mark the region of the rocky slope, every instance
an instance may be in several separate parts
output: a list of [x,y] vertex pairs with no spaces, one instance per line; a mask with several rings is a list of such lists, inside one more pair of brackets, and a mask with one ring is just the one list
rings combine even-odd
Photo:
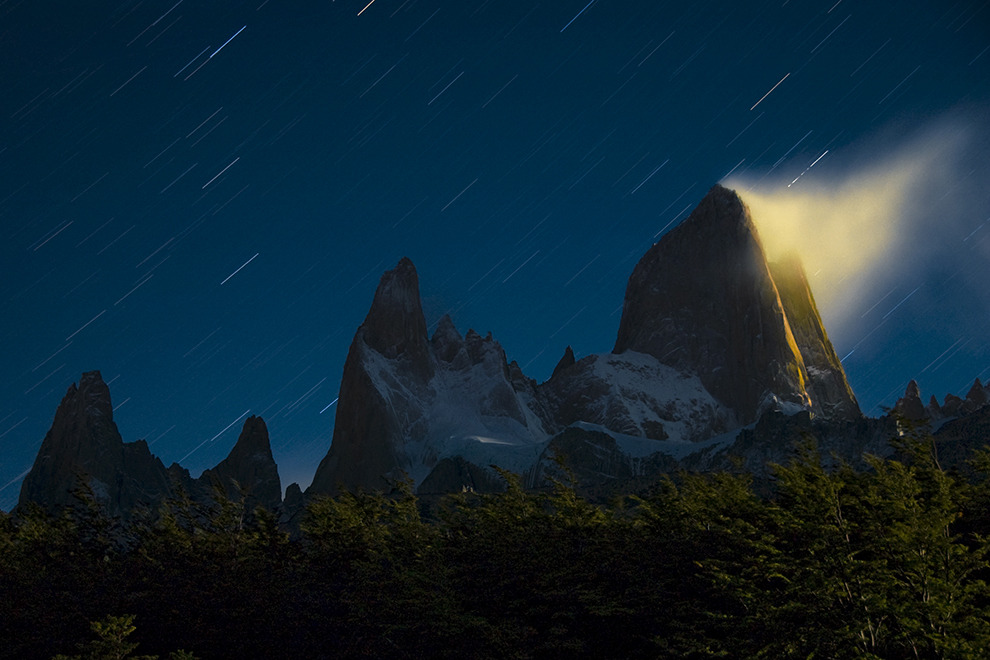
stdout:
[[216,483],[232,498],[239,499],[241,489],[246,494],[245,504],[249,509],[259,504],[275,511],[281,502],[281,488],[264,421],[257,417],[249,418],[236,445],[221,463],[194,480],[187,471],[176,463],[167,469],[158,458],[152,455],[145,440],[124,443],[113,419],[113,410],[109,388],[97,370],[83,374],[78,384],[71,385],[57,409],[51,429],[47,433],[33,465],[22,483],[18,507],[34,503],[53,513],[78,503],[76,495],[88,489],[108,514],[126,518],[142,508],[154,510],[163,499],[177,493],[178,487],[198,500],[209,501]]
[[310,494],[337,492],[339,488],[380,488],[399,475],[408,474],[416,486],[432,491],[476,488],[493,480],[490,464],[526,474],[532,486],[552,470],[553,456],[569,454],[577,469],[609,481],[685,460],[713,464],[715,449],[732,443],[740,431],[774,410],[790,415],[805,410],[819,425],[851,423],[862,416],[828,337],[799,261],[769,265],[748,209],[734,192],[716,185],[684,222],[645,253],[629,279],[615,351],[577,360],[569,346],[548,381],[539,385],[524,376],[515,363],[508,364],[497,341],[470,331],[462,338],[448,317],[441,319],[433,338],[427,338],[415,268],[407,258],[383,276],[368,316],[356,334],[345,367],[333,440],[310,488]]
[[711,394],[736,414],[739,425],[752,423],[777,400],[805,407],[812,405],[807,389],[808,375],[752,220],[745,205],[735,193],[716,184],[690,216],[646,252],[633,271],[628,283],[614,353],[633,351],[648,354],[680,371],[697,375]]
[[171,490],[164,465],[151,454],[145,442],[124,443],[114,421],[109,389],[97,370],[83,374],[78,384],[70,387],[57,409],[52,426],[46,435],[31,470],[22,483],[18,506],[33,502],[52,512],[76,503],[75,493],[83,483],[113,512],[129,511],[139,505],[157,501]]
[[824,454],[855,462],[866,452],[885,456],[893,451],[889,439],[924,423],[936,430],[947,456],[961,454],[968,433],[985,428],[990,390],[977,380],[964,399],[951,395],[925,404],[914,381],[889,415],[876,419],[864,418],[823,325],[802,266],[793,256],[769,264],[748,209],[735,193],[716,184],[687,219],[647,251],[630,276],[614,351],[577,359],[569,346],[546,383],[530,380],[493,337],[469,330],[463,336],[445,315],[429,337],[415,266],[406,258],[382,276],[366,318],[356,332],[345,363],[332,441],[305,495],[294,483],[287,489],[285,503],[264,420],[249,418],[228,457],[196,480],[175,463],[166,469],[142,441],[124,444],[113,422],[109,391],[97,372],[88,372],[65,396],[21,493],[21,505],[35,501],[53,510],[72,502],[71,492],[81,477],[111,513],[125,514],[141,504],[151,506],[179,488],[207,501],[216,486],[248,505],[278,510],[283,521],[297,521],[308,498],[352,489],[387,490],[392,481],[409,477],[420,494],[497,489],[502,483],[495,466],[523,475],[524,484],[535,488],[563,475],[561,461],[590,491],[604,493],[644,486],[670,470],[744,469],[766,477],[769,463],[786,461],[796,442],[814,437]]
[[441,319],[432,338],[428,338],[420,301],[418,277],[412,262],[405,258],[383,275],[366,319],[355,335],[345,364],[332,442],[329,452],[318,467],[308,494],[333,494],[344,488],[384,489],[390,480],[409,475],[417,485],[425,482],[445,489],[448,480],[431,474],[438,466],[444,474],[461,474],[446,459],[459,458],[486,469],[491,462],[518,472],[533,463],[547,434],[543,421],[527,404],[525,392],[516,392],[504,352],[490,334],[484,338],[470,330],[463,338],[447,316]]

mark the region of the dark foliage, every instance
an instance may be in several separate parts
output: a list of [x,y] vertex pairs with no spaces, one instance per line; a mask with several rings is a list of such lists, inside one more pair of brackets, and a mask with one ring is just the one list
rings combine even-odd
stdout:
[[906,439],[897,460],[871,459],[869,471],[825,470],[813,446],[804,447],[789,465],[777,467],[774,497],[758,497],[747,477],[735,475],[677,475],[647,494],[620,498],[607,505],[588,502],[565,482],[544,493],[528,492],[508,473],[505,492],[491,495],[463,494],[448,497],[425,519],[409,484],[398,484],[391,494],[351,494],[310,502],[299,540],[291,540],[269,511],[250,512],[218,490],[210,507],[180,497],[126,530],[105,516],[83,491],[79,505],[54,518],[32,508],[0,519],[0,656],[41,659],[83,650],[83,657],[134,657],[136,653],[207,658],[264,657],[556,658],[560,657],[979,658],[990,645],[989,473],[990,453],[976,454],[972,478],[962,479],[941,469],[929,439]]

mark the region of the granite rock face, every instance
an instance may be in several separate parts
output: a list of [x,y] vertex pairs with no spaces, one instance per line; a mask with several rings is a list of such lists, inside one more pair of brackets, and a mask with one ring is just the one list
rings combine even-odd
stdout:
[[380,372],[374,367],[379,363],[393,364],[403,375],[403,386],[423,394],[433,371],[425,319],[420,302],[417,273],[411,261],[404,257],[394,269],[383,274],[366,318],[358,329],[350,347],[344,366],[334,429],[330,450],[320,463],[307,493],[334,494],[340,489],[383,488],[388,478],[399,478],[403,462],[400,445],[408,424],[418,415],[417,411],[401,404],[398,410],[389,398],[389,384],[376,382]]
[[258,505],[274,512],[282,503],[282,489],[277,467],[272,454],[267,426],[262,418],[252,415],[245,421],[240,436],[228,456],[215,467],[204,472],[199,481],[209,484],[219,484],[230,499],[239,500],[243,492],[246,510],[253,511]]
[[417,271],[410,259],[402,258],[394,270],[388,271],[382,276],[367,316],[358,333],[364,344],[370,349],[388,359],[402,358],[408,370],[419,378],[426,379],[432,374],[432,361],[429,354],[427,328],[421,304]]
[[480,487],[495,480],[481,474],[494,462],[515,470],[531,463],[538,451],[533,445],[546,439],[542,421],[526,403],[528,384],[518,367],[510,369],[501,346],[488,334],[485,338],[471,329],[462,337],[449,317],[441,318],[432,338],[428,337],[420,300],[417,272],[406,257],[382,277],[366,319],[357,330],[345,363],[331,447],[318,468],[307,495],[334,494],[343,489],[387,490],[390,481],[407,477],[433,491]]
[[109,389],[97,370],[83,374],[78,384],[71,385],[56,411],[53,423],[44,440],[31,470],[23,481],[19,501],[19,507],[33,501],[52,513],[77,502],[72,493],[84,482],[109,514],[126,515],[138,506],[156,502],[171,491],[165,466],[151,454],[145,441],[124,444],[113,418],[113,410]]
[[794,336],[749,211],[736,193],[716,184],[689,216],[644,254],[629,279],[614,353],[633,351],[649,354],[664,364],[698,376],[711,394],[736,414],[740,425],[754,422],[763,411],[779,402],[811,407],[805,363]]
[[227,497],[239,502],[243,491],[245,508],[250,512],[259,505],[276,512],[282,503],[280,480],[271,449],[266,425],[260,417],[250,417],[245,423],[240,437],[228,456],[221,463],[194,480],[185,468],[175,463],[167,468],[152,454],[144,440],[124,443],[114,421],[110,390],[97,371],[83,373],[78,385],[71,386],[56,411],[53,423],[43,442],[32,468],[23,481],[18,506],[36,503],[53,514],[78,503],[75,492],[89,491],[106,514],[126,519],[140,509],[156,510],[163,500],[181,489],[195,500],[207,503],[213,498],[213,486],[219,484]]
[[769,265],[789,325],[803,359],[808,377],[807,390],[811,398],[812,410],[816,415],[836,420],[851,420],[861,416],[860,408],[837,355],[828,337],[800,260],[796,255],[790,255]]
[[333,494],[342,489],[370,488],[375,489],[384,487],[387,476],[396,476],[401,463],[395,442],[404,432],[399,420],[390,413],[390,404],[377,387],[366,366],[365,356],[373,350],[356,337],[350,348],[344,367],[330,450],[319,464],[307,494]]

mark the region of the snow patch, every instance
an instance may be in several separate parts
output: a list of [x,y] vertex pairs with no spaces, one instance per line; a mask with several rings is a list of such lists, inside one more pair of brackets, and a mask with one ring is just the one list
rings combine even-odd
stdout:
[[779,412],[787,416],[792,416],[799,413],[806,412],[811,413],[811,404],[809,399],[807,402],[802,403],[785,400],[772,392],[767,392],[764,396],[758,408],[758,417],[769,411],[774,411]]
[[505,373],[504,356],[496,343],[490,340],[479,340],[481,345],[470,361],[455,361],[456,365],[439,360],[434,360],[434,373],[427,383],[409,381],[401,358],[390,359],[369,348],[363,351],[362,362],[375,387],[387,402],[406,433],[396,448],[401,458],[401,466],[418,487],[441,459],[458,457],[482,467],[494,464],[514,472],[523,472],[536,462],[548,438],[539,421],[508,381]]
[[603,433],[613,438],[622,452],[632,458],[642,458],[659,453],[681,460],[693,454],[715,448],[720,449],[731,445],[736,439],[738,435],[738,429],[701,441],[690,441],[669,439],[665,440],[657,440],[615,432],[602,425],[583,422],[576,422],[572,427],[579,428],[583,430]]
[[601,410],[619,410],[625,427],[630,425],[640,432],[635,434],[627,433],[625,428],[615,428],[617,420],[582,420],[594,423],[603,423],[619,433],[631,437],[657,435],[649,430],[661,427],[667,440],[678,442],[692,442],[707,438],[731,422],[732,416],[707,390],[697,376],[685,373],[661,363],[653,356],[632,351],[621,353],[596,355],[592,369],[593,377],[605,384],[608,392],[600,406]]

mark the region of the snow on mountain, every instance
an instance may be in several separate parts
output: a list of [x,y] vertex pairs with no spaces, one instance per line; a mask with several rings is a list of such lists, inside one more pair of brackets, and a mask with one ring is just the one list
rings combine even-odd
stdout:
[[[345,363],[331,444],[306,493],[309,497],[357,489],[380,490],[407,476],[423,494],[499,487],[493,465],[522,475],[531,487],[560,473],[555,458],[563,458],[576,475],[599,485],[648,480],[670,470],[724,468],[740,457],[756,473],[771,461],[782,460],[795,441],[813,434],[842,456],[855,456],[887,431],[884,424],[865,421],[824,328],[801,265],[793,259],[770,265],[747,207],[735,193],[716,184],[686,220],[646,251],[630,276],[614,351],[576,359],[569,346],[548,381],[540,384],[526,377],[493,337],[469,330],[463,337],[447,315],[440,319],[432,337],[428,336],[416,269],[407,257],[382,275],[368,314],[356,332]],[[179,465],[165,471],[145,448],[124,446],[112,422],[109,393],[96,375],[68,393],[22,492],[56,489],[63,494],[78,465],[109,485],[134,471],[157,475],[158,491],[167,492],[169,479],[192,483]],[[280,487],[263,420],[251,418],[230,457],[206,475],[251,486],[257,499],[276,507]],[[916,385],[897,407],[913,418],[941,418],[969,412],[985,405],[990,396],[978,380],[965,400],[955,397],[923,407]],[[117,500],[147,499],[137,483],[127,481]],[[294,491],[289,517],[300,511],[305,498]],[[92,460],[100,452],[116,457],[111,464]]]
[[570,427],[590,431],[598,432],[612,437],[621,451],[630,458],[638,459],[643,458],[656,454],[663,454],[677,460],[682,460],[698,452],[716,450],[727,447],[735,441],[738,429],[694,442],[680,439],[657,440],[618,433],[604,426],[585,422],[576,422]]
[[592,355],[557,373],[539,389],[554,410],[556,419],[565,426],[580,422],[597,425],[614,433],[657,441],[690,443],[705,439],[734,425],[734,415],[709,393],[698,377],[661,363],[654,356],[633,351],[620,354]]
[[471,331],[462,337],[448,316],[441,319],[432,338],[427,337],[415,266],[405,258],[383,275],[367,317],[357,332],[345,365],[332,445],[314,477],[311,493],[336,493],[341,488],[381,488],[404,474],[438,492],[485,480],[489,465],[538,476],[555,450],[576,452],[595,465],[592,474],[628,470],[623,459],[653,454],[681,458],[725,443],[725,434],[753,424],[770,411],[787,415],[801,412],[850,422],[862,416],[822,325],[800,263],[786,262],[772,271],[747,207],[733,191],[715,185],[684,222],[647,251],[630,276],[614,352],[576,359],[569,347],[548,381],[539,385],[524,376],[516,363],[508,364],[499,342]]
[[509,383],[504,355],[500,346],[489,336],[483,339],[470,331],[450,360],[436,357],[434,375],[425,383],[410,383],[403,372],[401,363],[371,350],[367,351],[364,365],[376,389],[381,392],[390,412],[409,411],[403,423],[404,433],[397,440],[398,467],[409,475],[417,485],[425,479],[441,459],[458,456],[473,464],[483,467],[494,464],[512,471],[524,471],[535,461],[548,435],[538,417],[521,401]]
[[760,405],[769,391],[780,399],[811,406],[804,361],[791,328],[754,223],[746,206],[734,191],[715,185],[686,219],[659,240],[640,259],[629,278],[614,353],[622,353],[631,350],[646,353],[679,370],[696,374],[717,399],[734,411],[741,422],[750,424],[761,415]]

